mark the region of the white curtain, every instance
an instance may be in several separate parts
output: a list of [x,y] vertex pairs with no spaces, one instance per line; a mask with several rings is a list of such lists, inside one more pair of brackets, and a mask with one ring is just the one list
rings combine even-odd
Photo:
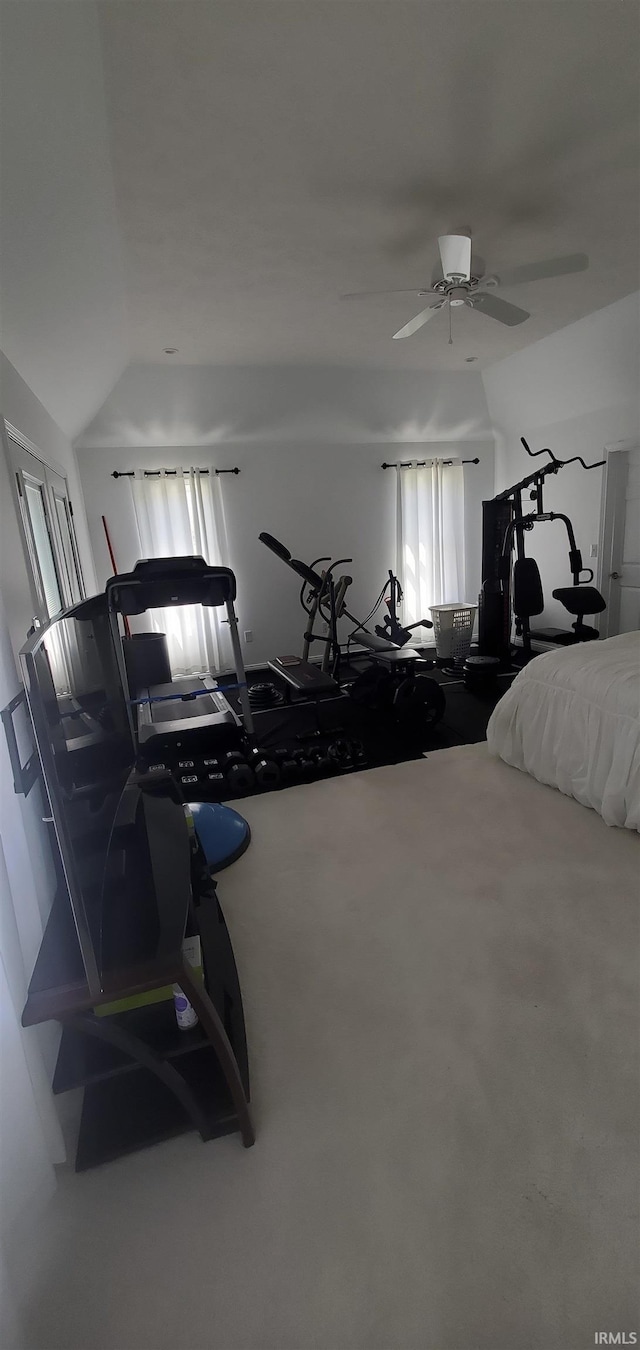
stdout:
[[[140,544],[140,558],[200,555],[211,565],[227,565],[227,539],[220,483],[213,471],[207,475],[191,468],[185,471],[178,467],[177,472],[148,476],[139,470],[130,480]],[[227,631],[220,626],[225,610],[192,605],[149,610],[132,628],[164,632],[167,637],[171,667],[174,674],[217,672],[227,667],[229,659]]]
[[404,594],[402,614],[403,622],[407,624],[430,618],[429,609],[431,605],[465,600],[464,549],[464,487],[462,462],[458,460],[446,464],[441,460],[435,459],[424,464],[413,463],[406,467],[397,467],[397,572]]

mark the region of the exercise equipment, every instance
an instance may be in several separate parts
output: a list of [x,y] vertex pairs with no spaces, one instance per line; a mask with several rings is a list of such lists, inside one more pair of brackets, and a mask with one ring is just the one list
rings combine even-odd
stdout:
[[280,770],[277,760],[269,751],[258,748],[254,748],[249,752],[248,759],[258,787],[264,790],[272,790],[280,784]]
[[499,657],[475,654],[469,654],[465,660],[463,668],[464,685],[470,692],[481,695],[494,693],[496,686],[497,676],[501,667],[501,663]]
[[339,686],[335,678],[307,660],[293,656],[287,656],[280,658],[273,658],[267,662],[268,667],[283,680],[288,688],[298,693],[310,695],[329,692],[338,692]]
[[253,790],[255,783],[255,776],[252,768],[248,763],[241,752],[235,751],[227,754],[222,761],[223,770],[228,788],[232,794],[240,796],[245,795]]
[[[124,688],[128,693],[131,723],[138,747],[145,759],[170,757],[176,749],[194,751],[215,742],[216,748],[228,749],[241,743],[243,730],[249,737],[253,737],[253,723],[235,611],[236,583],[234,573],[229,568],[209,566],[201,556],[187,556],[137,561],[132,572],[114,576],[107,581],[106,594],[113,638]],[[233,709],[216,682],[208,675],[201,677],[189,676],[132,690],[128,679],[118,619],[140,614],[152,609],[201,603],[205,607],[225,607],[235,666],[235,683],[242,711],[242,719]]]
[[209,870],[213,873],[219,872],[237,860],[248,848],[251,838],[249,823],[231,807],[216,803],[190,802],[187,808],[191,813],[196,834],[204,853]]
[[[414,730],[419,734],[440,720],[446,702],[441,686],[421,673],[434,667],[434,662],[423,659],[415,649],[393,643],[388,636],[370,633],[365,624],[346,608],[344,577],[335,582],[334,569],[351,559],[342,559],[333,564],[327,557],[318,561],[329,564],[322,572],[293,557],[287,547],[268,533],[261,533],[259,539],[302,579],[301,599],[306,612],[322,616],[328,630],[320,637],[330,655],[331,671],[314,666],[305,658],[287,657],[275,658],[267,664],[298,694],[316,694],[339,691],[341,652],[337,626],[339,617],[346,617],[354,626],[349,639],[364,647],[372,665],[348,683],[347,692],[358,705],[371,713],[391,719],[405,732],[414,716]],[[305,644],[318,636],[309,627],[305,633]],[[399,593],[393,587],[389,598]],[[382,593],[372,612],[382,600]]]
[[[503,665],[510,665],[512,616],[515,620],[515,634],[521,638],[525,659],[532,656],[531,637],[564,644],[598,638],[598,630],[583,623],[584,615],[601,612],[605,607],[604,599],[593,585],[593,569],[584,567],[570,518],[563,512],[544,511],[543,486],[547,476],[554,475],[571,463],[578,462],[585,471],[601,467],[606,461],[587,464],[579,454],[562,461],[548,448],[533,452],[523,437],[523,448],[532,459],[543,454],[550,456],[549,462],[539,465],[532,473],[483,504],[482,587],[479,600],[479,655],[498,658]],[[577,619],[572,630],[531,630],[530,620],[544,610],[543,588],[537,563],[525,554],[524,535],[540,522],[561,521],[566,530],[569,547],[569,565],[574,585],[556,589],[552,593]],[[523,493],[527,490],[535,510],[523,512]]]
[[285,694],[273,682],[261,681],[250,685],[248,691],[248,695],[251,708],[255,711],[263,710],[283,704],[285,700]]
[[433,628],[433,622],[423,619],[407,626],[401,624],[398,617],[397,609],[403,598],[403,590],[398,579],[390,568],[388,578],[382,597],[382,601],[387,607],[387,612],[384,616],[382,624],[375,626],[375,632],[380,638],[392,641],[396,645],[402,647],[410,640],[413,630],[419,627]]

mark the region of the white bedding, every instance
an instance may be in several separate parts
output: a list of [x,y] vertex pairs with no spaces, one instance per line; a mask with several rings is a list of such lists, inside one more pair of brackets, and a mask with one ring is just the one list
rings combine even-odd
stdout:
[[492,754],[599,811],[606,823],[640,830],[640,631],[600,641],[562,648],[537,656],[521,671],[494,710],[487,729],[487,741]]

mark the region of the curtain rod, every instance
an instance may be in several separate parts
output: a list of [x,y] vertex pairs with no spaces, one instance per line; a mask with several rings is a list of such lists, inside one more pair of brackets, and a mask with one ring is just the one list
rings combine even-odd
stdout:
[[[211,473],[217,476],[224,474],[232,474],[237,475],[242,471],[237,467],[226,469],[218,469],[200,468],[192,470],[201,475],[208,475]],[[156,470],[147,470],[143,471],[143,477],[164,475],[167,476],[177,476],[178,469],[158,469]],[[111,475],[116,479],[124,477],[134,477],[136,471],[113,471]],[[191,471],[187,469],[181,471],[187,476]]]
[[[439,462],[436,460],[425,461],[413,461],[390,463],[384,462],[380,467],[384,470],[395,467],[424,467],[428,463]],[[473,464],[477,465],[480,462],[478,457],[470,459],[462,459],[461,464]],[[441,464],[449,466],[453,464],[454,460],[440,460]]]

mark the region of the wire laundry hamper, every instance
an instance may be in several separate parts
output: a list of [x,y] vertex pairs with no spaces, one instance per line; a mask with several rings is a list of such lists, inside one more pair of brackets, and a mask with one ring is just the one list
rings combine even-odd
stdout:
[[434,634],[437,657],[461,663],[469,654],[477,605],[459,602],[429,607],[434,627]]

